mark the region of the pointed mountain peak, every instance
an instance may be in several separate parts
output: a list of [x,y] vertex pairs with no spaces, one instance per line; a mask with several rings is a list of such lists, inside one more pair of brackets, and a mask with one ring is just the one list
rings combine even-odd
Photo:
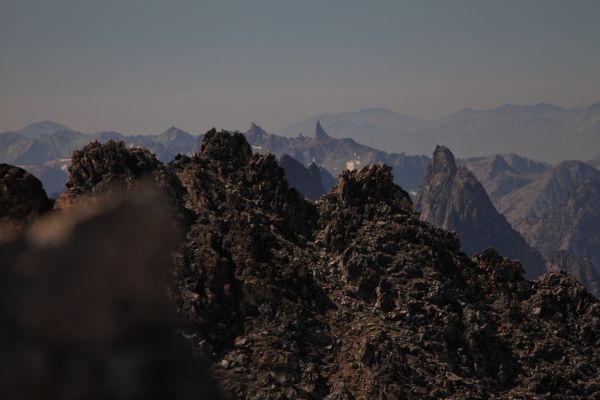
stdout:
[[315,135],[318,141],[319,140],[326,140],[331,138],[323,128],[319,120],[316,124]]
[[498,175],[502,172],[507,171],[513,171],[512,167],[508,163],[500,154],[496,154],[491,161],[489,170],[487,175],[490,179]]
[[250,127],[245,133],[245,134],[248,138],[248,140],[252,142],[257,140],[260,138],[267,136],[268,134],[262,127],[253,122],[252,122]]
[[445,146],[437,145],[435,150],[433,154],[432,167],[433,172],[446,172],[451,174],[455,174],[457,170],[456,163],[454,156],[450,150]]

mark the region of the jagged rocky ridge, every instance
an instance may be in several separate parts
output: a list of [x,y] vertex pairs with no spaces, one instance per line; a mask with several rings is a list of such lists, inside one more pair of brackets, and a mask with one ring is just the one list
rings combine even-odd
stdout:
[[[137,169],[120,160],[141,160],[143,176],[152,181],[161,169],[172,172],[183,189],[179,202],[170,201],[172,208],[183,207],[191,215],[183,221],[184,239],[172,256],[170,294],[182,323],[180,331],[197,354],[208,359],[226,398],[326,398],[330,399],[387,398],[427,399],[534,398],[561,399],[599,397],[598,368],[600,364],[600,303],[564,271],[548,273],[535,282],[524,280],[522,266],[489,249],[471,259],[462,252],[457,236],[420,220],[413,212],[408,194],[394,184],[390,168],[380,164],[342,173],[336,186],[315,205],[304,200],[295,190],[290,189],[273,155],[254,155],[242,134],[209,131],[198,155],[180,156],[168,164],[150,162],[117,144],[97,145],[83,149],[69,171],[77,184],[69,186],[65,195],[73,208],[82,198],[108,193],[102,182],[112,181],[136,194],[143,186],[129,183],[138,178]],[[154,248],[137,242],[134,252],[138,256]],[[22,245],[0,249],[0,255],[19,253]],[[74,259],[66,255],[63,264],[70,266]],[[72,237],[84,241],[89,237],[83,233]],[[145,219],[132,212],[136,224]],[[119,247],[124,258],[131,249]]]
[[536,250],[530,247],[520,234],[513,229],[504,216],[498,213],[483,187],[471,172],[465,167],[457,167],[453,154],[445,146],[437,146],[433,155],[433,160],[431,165],[416,198],[416,207],[423,219],[431,223],[449,230],[456,231],[461,239],[462,248],[469,254],[474,254],[482,251],[489,247],[495,248],[508,257],[519,260],[523,263],[528,277],[535,278],[545,272],[544,259]]

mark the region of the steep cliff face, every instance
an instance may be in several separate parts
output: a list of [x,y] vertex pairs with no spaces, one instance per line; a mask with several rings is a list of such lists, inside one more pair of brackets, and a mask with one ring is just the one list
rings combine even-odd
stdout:
[[565,250],[573,253],[580,257],[587,258],[596,266],[600,264],[600,171],[584,163],[577,161],[566,161],[549,170],[525,186],[502,199],[502,205],[511,223],[527,241],[546,257],[558,250]]
[[596,266],[600,261],[600,181],[593,179],[589,179],[584,181],[568,195],[564,202],[536,218],[531,218],[518,225],[531,244],[537,248],[544,254],[549,254],[557,250],[566,250],[571,251],[579,256],[588,258]]
[[432,163],[416,198],[416,207],[423,219],[435,225],[457,232],[460,238],[462,247],[468,254],[473,254],[484,250],[489,247],[495,248],[507,257],[519,260],[523,263],[528,277],[535,278],[542,274],[545,270],[544,261],[541,255],[529,246],[521,236],[511,226],[501,214],[497,212],[483,187],[469,170],[463,166],[458,169],[453,155],[447,147],[439,146],[435,150]]
[[[419,219],[406,192],[394,184],[390,167],[380,164],[342,173],[335,187],[314,205],[290,188],[274,155],[254,155],[242,135],[210,130],[198,155],[178,157],[167,165],[159,163],[157,169],[170,171],[182,189],[180,201],[190,216],[183,227],[183,238],[166,263],[170,268],[169,296],[178,314],[178,328],[195,353],[208,360],[225,398],[314,398],[345,399],[362,398],[453,399],[476,398],[593,398],[600,395],[598,376],[600,361],[600,303],[566,272],[549,272],[534,282],[525,280],[522,266],[490,249],[470,258],[461,251],[458,236]],[[159,227],[172,226],[170,218],[156,220],[146,230],[152,233],[150,246],[133,234],[136,230],[124,230],[115,257],[133,255],[153,265],[164,259],[156,244],[173,235]],[[107,260],[93,258],[89,261],[66,257],[63,264],[76,271],[88,262],[96,264],[92,271],[100,271]],[[68,236],[87,243],[111,236],[103,230],[90,235],[82,232]],[[155,310],[154,303],[135,302],[132,311]],[[120,342],[120,349],[132,349],[136,340],[135,334]],[[74,254],[79,257],[97,252],[90,244]],[[130,196],[140,191],[143,184],[125,185]],[[442,157],[439,169],[452,169],[451,158]],[[139,388],[152,391],[154,379],[141,381]],[[128,298],[129,285],[118,286],[121,297]],[[131,211],[136,224],[149,217]],[[166,342],[152,341],[158,355]],[[14,255],[20,244],[5,254],[0,248],[0,257]],[[116,324],[117,332],[128,332],[127,325]],[[175,353],[168,352],[167,371]],[[84,297],[95,300],[97,290]],[[11,293],[2,291],[3,299],[10,299]],[[181,376],[179,369],[168,378]],[[77,301],[75,293],[66,303]]]

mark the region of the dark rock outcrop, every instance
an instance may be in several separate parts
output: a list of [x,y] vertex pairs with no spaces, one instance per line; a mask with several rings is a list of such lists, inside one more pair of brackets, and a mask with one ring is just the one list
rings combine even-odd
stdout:
[[53,205],[53,201],[48,198],[46,193],[43,188],[41,182],[35,177],[23,169],[18,167],[6,164],[0,164],[0,225],[4,225],[0,230],[4,230],[9,225],[16,225],[20,226],[28,224],[36,217],[50,210]]
[[453,154],[446,147],[438,146],[435,150],[432,163],[416,198],[416,207],[424,220],[446,229],[456,231],[461,239],[462,248],[469,254],[474,254],[490,247],[497,249],[503,254],[511,258],[517,259],[522,262],[529,278],[536,278],[545,271],[544,261],[541,255],[529,246],[519,233],[515,231],[502,215],[497,212],[483,187],[466,167],[457,168]]
[[190,216],[183,203],[183,196],[184,190],[174,172],[158,161],[154,155],[144,148],[127,148],[124,142],[110,140],[103,144],[96,141],[85,146],[81,149],[73,152],[71,164],[69,168],[70,175],[66,184],[66,188],[57,201],[56,207],[60,209],[67,209],[80,200],[86,201],[98,195],[104,195],[116,190],[117,192],[134,188],[142,181],[151,181],[163,190],[171,205],[179,223],[186,225],[189,221]]

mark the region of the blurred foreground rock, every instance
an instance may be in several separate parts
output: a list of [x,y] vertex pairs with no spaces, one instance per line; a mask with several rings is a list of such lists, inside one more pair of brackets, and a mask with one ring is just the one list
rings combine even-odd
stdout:
[[21,238],[0,246],[0,377],[0,399],[182,399],[217,398],[215,388],[206,371],[175,332],[175,326],[165,294],[170,252],[177,243],[179,233],[174,227],[171,213],[157,192],[145,186],[135,193],[124,197],[116,194],[91,206],[74,207],[65,214],[58,214],[36,221]]

